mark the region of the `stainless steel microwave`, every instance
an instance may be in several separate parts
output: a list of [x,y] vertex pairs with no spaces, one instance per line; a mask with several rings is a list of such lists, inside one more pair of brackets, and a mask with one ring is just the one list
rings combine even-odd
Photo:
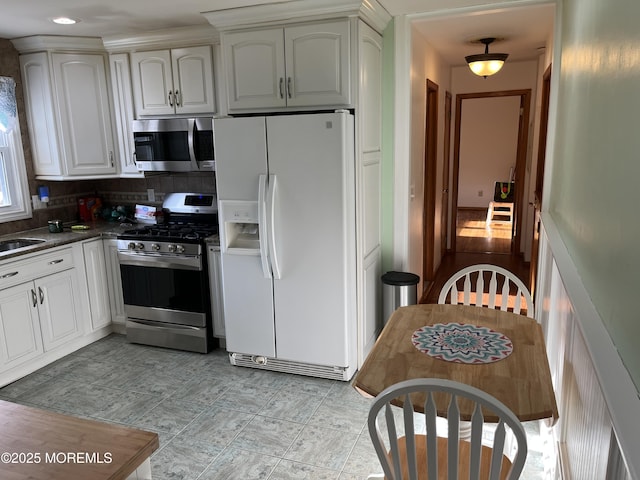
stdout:
[[213,144],[213,119],[205,117],[199,118],[182,118],[160,119],[134,120],[132,129],[134,137],[135,153],[135,160],[138,170],[145,171],[183,172],[194,171],[215,171],[215,164]]

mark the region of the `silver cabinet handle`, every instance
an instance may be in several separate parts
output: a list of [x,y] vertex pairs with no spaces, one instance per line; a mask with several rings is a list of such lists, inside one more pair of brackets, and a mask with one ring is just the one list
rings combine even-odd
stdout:
[[34,289],[31,289],[32,298],[33,306],[33,307],[37,307],[37,297],[36,293]]
[[20,272],[16,271],[15,272],[11,272],[6,274],[1,275],[0,278],[0,279],[9,278],[14,276],[18,274]]
[[178,90],[175,90],[174,95],[176,107],[182,106],[181,97]]
[[292,81],[291,77],[288,77],[287,80],[287,88],[288,98],[292,99]]
[[172,107],[174,107],[174,102],[173,104],[172,96],[173,92],[171,91],[168,92],[168,97],[169,105]]
[[283,92],[284,84],[284,78],[282,77],[280,77],[279,84],[279,88],[280,98],[284,98],[284,90]]
[[60,263],[64,261],[64,259],[56,259],[58,260],[53,260],[47,263],[50,265],[54,265]]
[[113,151],[110,151],[109,154],[110,162],[112,168],[114,165],[114,156]]
[[40,304],[43,304],[44,300],[44,293],[41,287],[38,287],[38,295],[39,293]]

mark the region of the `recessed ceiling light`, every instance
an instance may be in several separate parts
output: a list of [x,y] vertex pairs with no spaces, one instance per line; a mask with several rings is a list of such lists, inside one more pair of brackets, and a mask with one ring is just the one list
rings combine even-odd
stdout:
[[54,23],[64,25],[71,25],[79,22],[80,20],[68,17],[64,17],[63,16],[59,17],[56,17],[51,19]]

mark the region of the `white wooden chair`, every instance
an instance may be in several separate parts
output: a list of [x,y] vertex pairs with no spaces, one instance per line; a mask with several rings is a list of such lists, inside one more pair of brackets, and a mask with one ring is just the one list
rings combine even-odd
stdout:
[[[512,311],[517,314],[521,313],[524,307],[528,317],[534,318],[534,309],[532,297],[528,289],[520,279],[510,271],[498,266],[489,264],[478,264],[461,269],[450,277],[442,287],[438,300],[439,305],[445,303],[471,305]],[[485,290],[485,285],[489,286]]]
[[494,222],[503,225],[509,225],[513,223],[514,207],[514,203],[490,201],[487,212],[486,223],[488,229],[493,221]]
[[[515,414],[494,397],[474,387],[446,379],[420,378],[400,382],[386,389],[377,396],[371,406],[368,418],[368,429],[383,470],[384,474],[369,475],[368,479],[383,478],[390,480],[486,480],[513,480],[519,478],[524,466],[527,454],[527,440],[525,430]],[[459,405],[463,402],[472,402],[468,411],[472,411],[470,440],[462,440],[459,436],[460,422]],[[498,420],[492,445],[483,445],[483,435],[484,415],[488,412],[497,416]],[[447,417],[448,437],[436,437],[436,418],[438,414]],[[504,454],[506,436],[509,431],[515,438],[512,460]],[[410,397],[422,404],[423,413],[415,413]],[[420,424],[426,425],[426,434],[417,433],[420,429]],[[386,422],[385,435],[379,425]],[[403,405],[400,409],[391,405],[399,403]]]

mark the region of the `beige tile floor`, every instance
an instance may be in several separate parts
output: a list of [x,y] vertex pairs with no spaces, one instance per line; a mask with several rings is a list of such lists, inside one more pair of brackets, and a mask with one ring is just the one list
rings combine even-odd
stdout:
[[[111,335],[0,390],[0,398],[78,416],[126,425],[157,432],[160,437],[160,446],[151,459],[154,480],[284,480],[303,479],[362,480],[380,469],[366,429],[366,420],[370,400],[361,397],[348,383],[230,366],[224,350],[204,355],[128,344],[121,335]],[[529,454],[523,479],[543,479],[542,450],[537,433],[537,423],[526,424],[529,434]]]

